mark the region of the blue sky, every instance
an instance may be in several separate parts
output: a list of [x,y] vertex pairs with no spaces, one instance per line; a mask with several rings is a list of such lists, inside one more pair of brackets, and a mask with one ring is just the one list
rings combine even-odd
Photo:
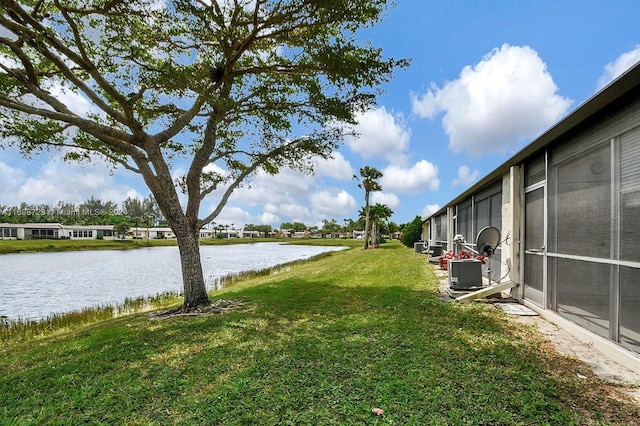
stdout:
[[[635,0],[527,1],[399,0],[379,25],[362,32],[361,37],[382,48],[386,56],[412,59],[410,68],[397,71],[394,80],[385,86],[377,108],[359,116],[359,139],[347,139],[331,161],[319,162],[315,177],[288,170],[277,176],[256,175],[249,187],[238,190],[215,222],[222,224],[268,224],[278,228],[282,222],[300,221],[310,226],[320,224],[323,219],[355,219],[364,203],[363,192],[351,178],[365,164],[381,169],[383,192],[373,193],[373,201],[387,204],[395,213],[391,220],[399,224],[433,212],[491,171],[570,112],[631,65],[640,60],[640,2]],[[55,155],[42,155],[26,162],[17,151],[8,148],[0,151],[0,205],[15,205],[23,201],[31,203],[81,202],[91,196],[120,203],[129,196],[145,197],[149,192],[139,176],[122,169],[112,173],[100,162],[85,167],[65,163]],[[217,200],[214,195],[203,202],[202,214],[212,210]]]

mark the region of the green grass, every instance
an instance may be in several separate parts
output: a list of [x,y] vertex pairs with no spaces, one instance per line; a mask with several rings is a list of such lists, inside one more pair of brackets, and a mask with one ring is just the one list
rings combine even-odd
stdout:
[[62,251],[97,250],[131,249],[150,246],[157,246],[176,245],[175,240],[150,240],[148,244],[146,240],[139,239],[137,240],[0,240],[0,254],[19,253],[45,252]]
[[[135,239],[125,240],[0,240],[0,254],[44,252],[69,251],[95,250],[133,249],[152,246],[177,246],[177,240],[173,239]],[[357,240],[306,239],[247,238],[217,239],[200,239],[200,245],[216,245],[247,244],[263,242],[280,242],[289,244],[308,245],[344,245],[353,247],[362,246],[362,242]]]
[[[163,425],[172,424],[241,425],[258,424],[347,425],[370,424],[461,425],[502,424],[506,425],[633,424],[640,422],[640,408],[620,398],[617,388],[598,382],[582,363],[557,355],[533,331],[509,319],[505,314],[488,305],[445,303],[438,298],[436,280],[424,257],[394,241],[374,250],[353,249],[325,256],[315,261],[297,264],[272,275],[252,277],[214,294],[212,298],[241,299],[246,303],[241,310],[207,317],[182,317],[159,321],[150,319],[147,313],[132,314],[25,341],[7,343],[0,351],[0,424],[92,424]],[[373,407],[384,409],[384,416],[372,414]]]
[[[50,315],[41,320],[15,319],[9,320],[0,316],[0,346],[25,341],[43,336],[59,334],[98,322],[112,319],[120,316],[160,309],[177,304],[181,301],[181,295],[168,292],[154,296],[132,299],[126,298],[123,304],[117,306],[107,305],[64,313]],[[235,276],[226,278],[232,284]]]

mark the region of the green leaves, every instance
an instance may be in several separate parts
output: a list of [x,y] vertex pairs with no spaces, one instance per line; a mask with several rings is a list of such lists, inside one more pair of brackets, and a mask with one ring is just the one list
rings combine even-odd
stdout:
[[[293,139],[328,122],[353,123],[354,112],[371,106],[375,99],[374,87],[388,80],[394,68],[407,63],[384,58],[379,49],[357,41],[356,32],[380,19],[387,1],[306,0],[288,0],[252,2],[214,2],[210,5],[186,0],[174,0],[161,4],[152,0],[138,0],[129,2],[92,1],[81,4],[60,2],[50,3],[24,1],[2,4],[0,22],[12,35],[0,40],[0,48],[18,75],[36,74],[41,86],[61,86],[71,88],[113,126],[144,138],[170,127],[172,142],[158,140],[165,149],[183,151],[178,145],[192,145],[194,154],[201,148],[209,150],[232,135],[234,146],[266,147],[258,142],[266,132],[277,134],[280,140]],[[57,105],[44,93],[5,72],[0,72],[0,86],[13,104],[1,103],[0,110],[24,110],[34,102],[18,93],[31,94],[45,110],[60,111],[63,104],[72,111],[71,99],[57,98]],[[122,146],[107,138],[92,124],[95,119],[67,113],[54,119],[90,134],[97,141],[127,155]],[[41,129],[12,132],[13,136],[27,144],[37,145],[44,140]],[[199,119],[213,111],[218,115],[214,137],[204,138],[205,126],[197,124]],[[24,121],[23,130],[30,118],[18,113],[13,120]],[[313,154],[318,148],[306,144],[299,147]],[[69,141],[83,148],[84,138]],[[231,155],[238,150],[219,151]],[[315,137],[321,145],[327,140]]]
[[[233,191],[260,169],[275,175],[284,166],[312,173],[314,157],[327,158],[340,144],[344,125],[354,123],[356,113],[374,105],[377,86],[390,79],[393,69],[406,63],[384,58],[380,49],[358,41],[357,31],[378,21],[388,4],[387,0],[215,0],[45,1],[18,0],[0,2],[0,52],[3,64],[0,68],[0,136],[19,145],[25,154],[36,148],[52,146],[69,148],[65,158],[80,161],[95,153],[143,176],[183,248],[183,271],[190,271],[184,279],[185,293],[195,300],[184,304],[189,308],[208,300],[198,256],[187,255],[198,248],[192,242],[200,225],[213,221],[227,203]],[[198,220],[201,202],[223,183],[226,187],[214,192],[219,198],[208,217]],[[187,194],[186,206],[181,206],[176,187]],[[184,176],[175,176],[177,170],[184,170]]]

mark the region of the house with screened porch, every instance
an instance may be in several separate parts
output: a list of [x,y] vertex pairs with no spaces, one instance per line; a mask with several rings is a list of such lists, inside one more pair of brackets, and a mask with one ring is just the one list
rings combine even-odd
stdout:
[[512,284],[511,296],[549,320],[573,332],[577,337],[608,353],[633,370],[640,371],[640,62],[581,105],[511,158],[423,221],[423,239],[431,244],[451,250],[458,234],[473,248],[478,232],[487,225],[500,229],[502,241],[489,261],[493,280]]

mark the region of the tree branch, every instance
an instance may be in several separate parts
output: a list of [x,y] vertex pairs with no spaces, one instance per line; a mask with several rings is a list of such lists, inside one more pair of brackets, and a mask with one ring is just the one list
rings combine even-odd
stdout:
[[96,153],[103,156],[112,161],[121,165],[125,168],[138,174],[140,174],[140,169],[137,168],[128,163],[125,159],[118,158],[118,157],[107,151],[98,147],[80,147],[76,145],[72,144],[62,143],[53,143],[45,141],[40,144],[44,145],[59,148],[71,148]]
[[[0,36],[0,44],[3,44],[10,48],[18,58],[23,65],[26,74],[28,78],[32,83],[37,85],[38,83],[36,71],[28,57],[21,47],[19,43],[15,43],[8,39]],[[14,70],[7,67],[3,64],[0,64],[5,71],[15,76]]]
[[[129,143],[133,144],[131,137],[128,133],[120,131],[112,127],[102,125],[91,120],[85,119],[80,117],[67,109],[65,105],[60,103],[56,100],[56,104],[60,104],[60,110],[50,110],[36,107],[19,102],[10,97],[0,94],[0,105],[8,108],[17,110],[25,113],[71,124],[84,130],[90,127],[96,127],[102,132],[110,136]],[[55,100],[52,96],[43,91],[38,90],[38,94],[33,93],[39,98],[42,98]]]
[[[31,45],[44,56],[53,62],[63,75],[75,85],[93,102],[102,110],[117,121],[127,125],[126,119],[120,113],[109,106],[92,90],[80,79],[76,76],[62,59],[50,49],[46,45],[43,41],[48,41],[55,50],[87,72],[101,88],[115,100],[123,106],[128,99],[106,81],[97,68],[89,59],[78,55],[62,41],[55,37],[53,32],[49,31],[37,20],[27,13],[12,0],[4,0],[12,4],[8,8],[25,21],[25,25],[20,25],[16,22],[0,16],[0,25],[17,34],[23,34],[23,38],[30,40]],[[37,32],[28,28],[26,24],[31,25]],[[82,43],[77,48],[83,50]]]
[[[214,211],[203,219],[197,222],[199,227],[206,225],[208,223],[217,217],[227,203],[232,193],[237,189],[247,176],[251,175],[254,172],[261,166],[270,160],[285,155],[287,151],[304,141],[303,137],[289,143],[281,145],[267,153],[257,155],[257,159],[248,167],[238,175],[224,193]],[[203,192],[209,193],[214,190],[209,188]]]
[[187,217],[193,218],[197,218],[199,208],[201,200],[201,192],[200,182],[202,171],[207,164],[210,157],[215,147],[215,143],[218,120],[218,114],[215,110],[209,117],[205,130],[202,147],[196,151],[188,172],[186,177],[187,189],[189,196],[186,212]]

